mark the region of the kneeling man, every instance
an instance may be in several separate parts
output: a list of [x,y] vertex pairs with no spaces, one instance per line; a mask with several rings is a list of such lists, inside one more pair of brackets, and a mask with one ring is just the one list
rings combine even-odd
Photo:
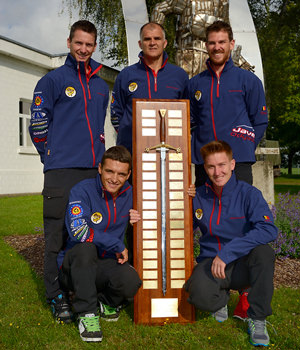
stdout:
[[102,341],[102,334],[99,323],[98,306],[100,310],[100,317],[112,322],[118,319],[121,306],[131,301],[141,285],[141,281],[136,271],[128,262],[128,252],[124,243],[124,235],[129,219],[129,211],[132,207],[132,188],[127,181],[131,172],[131,155],[124,146],[114,146],[105,152],[98,168],[99,173],[96,178],[84,180],[74,186],[70,193],[66,216],[66,226],[69,234],[66,249],[59,254],[58,263],[61,267],[59,277],[62,284],[66,289],[74,292],[73,307],[78,316],[78,325],[81,338],[85,341]]
[[277,238],[277,229],[274,224],[271,212],[260,191],[254,187],[242,181],[237,181],[234,173],[235,163],[230,145],[223,141],[213,141],[202,147],[200,151],[204,162],[204,167],[208,175],[209,180],[202,186],[198,188],[193,203],[195,226],[200,228],[202,235],[200,239],[200,254],[197,258],[197,263],[190,278],[186,283],[184,287],[189,294],[188,301],[197,308],[206,311],[210,311],[217,321],[222,322],[228,318],[227,305],[230,296],[229,291],[233,289],[239,290],[250,287],[248,299],[250,305],[248,311],[248,324],[251,344],[256,346],[260,345],[269,346],[269,337],[266,327],[266,317],[272,314],[271,303],[273,292],[273,280],[275,256],[274,252],[268,243]]

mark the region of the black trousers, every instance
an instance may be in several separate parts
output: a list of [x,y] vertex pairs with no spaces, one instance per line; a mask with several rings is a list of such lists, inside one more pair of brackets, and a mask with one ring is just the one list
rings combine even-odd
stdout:
[[212,258],[205,259],[196,265],[191,276],[184,286],[185,290],[189,293],[188,302],[192,304],[197,308],[204,311],[215,312],[227,304],[230,296],[229,291],[231,289],[238,290],[250,287],[248,298],[249,305],[248,316],[254,319],[258,319],[262,320],[272,314],[271,303],[273,292],[273,281],[275,257],[273,249],[268,245],[262,245],[255,248],[247,255],[227,265],[225,270],[226,276],[224,280],[213,277],[211,272]]
[[[236,163],[234,171],[237,179],[240,180],[244,181],[251,185],[253,184],[252,167],[252,163],[246,163],[240,162],[242,163]],[[203,164],[195,164],[195,186],[198,187],[204,184],[207,178],[208,178],[204,168]]]
[[104,303],[111,306],[116,307],[121,305],[125,302],[132,302],[135,295],[142,283],[135,269],[127,262],[123,264],[119,264],[116,259],[107,259],[99,258],[96,246],[92,243],[81,243],[76,245],[71,249],[66,252],[59,278],[62,286],[74,292],[73,305],[75,313],[82,314],[92,312],[97,314],[97,307],[98,299]]
[[60,250],[63,249],[67,236],[67,231],[65,225],[65,213],[69,197],[69,193],[72,187],[79,182],[84,179],[96,177],[97,173],[97,169],[83,169],[60,169],[50,170],[46,172],[44,177],[43,202],[43,211],[44,229],[45,243],[44,266],[44,282],[46,290],[46,295],[48,302],[62,292],[58,280],[57,256]]

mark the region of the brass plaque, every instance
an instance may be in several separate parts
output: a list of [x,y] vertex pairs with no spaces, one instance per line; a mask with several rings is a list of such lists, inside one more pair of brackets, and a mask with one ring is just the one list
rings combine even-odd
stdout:
[[180,182],[176,181],[177,182],[173,181],[170,181],[169,186],[171,191],[172,190],[182,190],[183,188],[183,181],[178,181]]
[[173,260],[173,258],[170,262],[171,269],[172,268],[185,268],[185,260]]
[[156,171],[156,163],[146,163],[146,162],[142,164],[142,167],[143,171]]
[[184,230],[171,230],[170,234],[170,238],[173,239],[180,238],[184,238]]
[[158,284],[157,281],[143,281],[143,288],[146,289],[156,289],[158,288]]
[[157,259],[157,251],[155,250],[143,250],[143,259]]
[[[143,239],[157,239],[157,231],[151,230],[144,230],[143,233]],[[181,238],[180,236],[179,238]]]
[[169,170],[179,170],[177,171],[183,170],[183,163],[181,162],[169,162]]
[[142,126],[145,127],[156,127],[156,119],[142,119]]
[[170,228],[173,229],[177,229],[184,228],[184,220],[170,220]]
[[144,220],[147,219],[157,219],[157,212],[155,211],[143,211],[143,215],[142,216]]
[[184,249],[184,241],[183,239],[181,240],[171,240],[170,243],[170,247],[173,248],[180,248]]
[[153,191],[149,192],[147,192],[143,191],[143,199],[146,200],[156,200],[157,198],[157,193]]
[[155,182],[149,182],[151,181],[147,182],[145,180],[142,184],[143,186],[143,190],[156,190],[157,188],[157,183]]
[[183,160],[183,156],[182,153],[169,153],[169,161],[181,161]]
[[180,172],[170,172],[169,175],[169,179],[172,180],[183,180],[183,172],[179,171]]
[[156,111],[152,109],[151,110],[147,110],[143,109],[142,112],[142,116],[143,118],[147,117],[156,118]]
[[186,257],[185,256],[185,254],[184,250],[181,250],[183,249],[177,250],[171,249],[170,255],[171,257],[171,259],[182,258]]
[[171,279],[185,279],[185,270],[171,270]]
[[168,117],[171,118],[182,118],[182,111],[180,110],[169,110],[168,113]]
[[152,279],[156,280],[158,277],[158,272],[156,271],[151,271],[145,270],[147,271],[143,271],[143,279]]
[[184,201],[170,201],[170,209],[184,209]]
[[175,288],[173,289],[177,288],[181,289],[183,286],[185,282],[185,280],[171,280],[171,288]]
[[[143,260],[143,268],[146,269],[157,269],[158,265],[158,261],[156,260]],[[179,268],[181,267],[183,266],[179,266]]]
[[152,318],[171,317],[178,317],[178,299],[176,298],[155,298],[151,299],[151,316]]
[[168,126],[171,127],[178,127],[182,128],[182,120],[180,119],[169,119],[168,122]]
[[170,219],[184,219],[184,211],[182,210],[171,210],[170,213]]
[[142,175],[142,179],[145,180],[150,180],[155,181],[156,179],[156,172],[143,172]]
[[184,199],[184,192],[182,191],[178,192],[180,191],[173,192],[175,191],[169,193],[169,199],[171,200]]
[[157,221],[143,221],[143,229],[157,229]]
[[[168,135],[171,136],[182,136],[182,129],[180,128],[169,128],[168,131]],[[153,136],[155,136],[154,134]]]
[[142,136],[152,136],[152,137],[156,136],[156,129],[154,128],[142,128]]
[[[157,249],[157,240],[149,240],[145,241],[144,239],[143,244],[143,249]],[[173,247],[176,248],[178,247]]]
[[157,202],[155,201],[143,201],[142,205],[143,207],[143,209],[153,209],[153,210],[157,209]]
[[154,153],[143,153],[142,156],[142,161],[148,161],[155,162],[156,160],[156,154]]

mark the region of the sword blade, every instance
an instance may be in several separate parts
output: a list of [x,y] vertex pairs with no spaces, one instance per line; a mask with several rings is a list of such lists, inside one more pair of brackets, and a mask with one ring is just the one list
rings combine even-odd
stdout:
[[166,260],[166,150],[165,146],[160,148],[161,170],[161,225],[161,242],[162,264],[162,287],[163,295],[167,294],[166,293],[167,287],[167,283]]

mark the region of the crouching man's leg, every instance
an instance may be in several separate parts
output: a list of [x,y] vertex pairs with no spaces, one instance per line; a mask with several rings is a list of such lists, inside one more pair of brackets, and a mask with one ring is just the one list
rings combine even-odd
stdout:
[[81,338],[85,341],[97,342],[102,340],[102,334],[99,323],[99,318],[97,308],[97,290],[96,286],[97,264],[98,257],[96,245],[90,243],[81,243],[76,245],[66,253],[60,274],[60,280],[63,285],[74,292],[73,307],[78,316],[78,326]]
[[135,269],[127,262],[123,264],[119,264],[116,259],[102,259],[98,261],[97,277],[96,281],[100,308],[100,317],[108,321],[117,321],[119,317],[120,309],[133,301],[134,294],[136,294],[142,283]]
[[[227,305],[229,298],[229,281],[227,277],[223,280],[213,277],[211,272],[212,258],[207,258],[195,266],[191,276],[184,286],[185,290],[189,293],[188,302],[192,304],[198,309],[211,312],[217,321],[222,322],[228,318]],[[232,265],[229,264],[226,268],[226,276],[229,275],[232,270]]]

